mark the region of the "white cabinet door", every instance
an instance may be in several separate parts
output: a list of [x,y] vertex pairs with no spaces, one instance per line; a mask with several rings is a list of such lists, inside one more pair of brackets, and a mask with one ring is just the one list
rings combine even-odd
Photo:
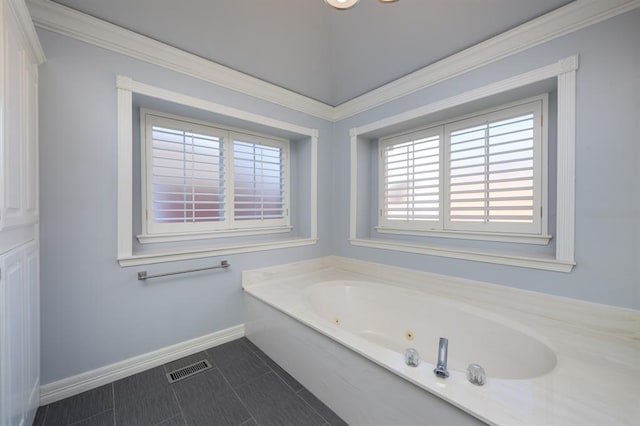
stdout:
[[0,425],[31,425],[39,403],[39,251],[35,241],[12,250],[0,258],[1,275],[0,280],[0,378]]
[[27,319],[25,311],[26,272],[24,263],[24,250],[19,248],[10,252],[3,257],[2,278],[3,295],[2,318],[2,397],[3,403],[1,411],[2,415],[1,425],[20,425],[25,424],[26,401],[25,376],[26,343]]

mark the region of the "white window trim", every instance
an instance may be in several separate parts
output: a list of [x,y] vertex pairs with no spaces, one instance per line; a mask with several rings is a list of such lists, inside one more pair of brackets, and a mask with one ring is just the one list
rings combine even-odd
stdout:
[[[432,135],[440,135],[440,169],[442,174],[440,180],[440,219],[436,221],[426,221],[417,224],[410,222],[403,226],[401,221],[398,225],[393,221],[387,220],[382,216],[384,190],[382,169],[383,165],[381,152],[379,152],[378,178],[378,224],[375,228],[378,233],[425,236],[431,237],[519,243],[526,244],[547,245],[553,236],[548,235],[548,204],[542,200],[547,200],[548,162],[544,160],[538,167],[536,178],[542,181],[536,185],[539,189],[534,206],[534,210],[541,210],[541,215],[535,215],[540,232],[525,233],[476,229],[457,229],[449,225],[445,207],[448,190],[447,168],[448,156],[448,145],[447,128],[478,117],[493,114],[498,114],[504,110],[511,110],[527,106],[536,102],[541,102],[539,115],[546,118],[548,114],[548,93],[506,104],[432,124],[427,127],[413,129],[380,139],[379,151],[381,151],[383,144],[404,135],[410,135],[414,138],[426,137]],[[542,120],[542,126],[535,128],[542,133],[538,136],[541,151],[538,159],[548,154],[548,120]]]
[[[141,173],[141,220],[143,232],[136,237],[141,244],[184,241],[239,236],[259,235],[290,232],[292,228],[289,215],[290,185],[289,141],[283,139],[235,128],[148,109],[140,108],[140,123]],[[285,218],[275,220],[270,220],[266,223],[261,221],[236,221],[229,211],[225,220],[183,231],[172,231],[162,232],[155,230],[156,226],[149,220],[148,207],[151,202],[151,196],[148,191],[148,182],[149,176],[147,166],[150,162],[147,137],[150,123],[165,122],[167,127],[171,127],[176,120],[184,127],[184,123],[189,123],[200,133],[217,136],[225,141],[225,158],[232,157],[233,144],[237,136],[244,138],[248,141],[283,148],[286,157],[284,201]],[[225,196],[229,200],[227,204],[233,204],[233,167],[229,167],[227,172]]]
[[290,226],[267,227],[243,229],[234,229],[213,231],[197,232],[182,232],[168,233],[146,234],[139,234],[136,237],[141,244],[168,242],[190,241],[206,239],[248,236],[275,234],[289,232],[294,228]]
[[546,234],[524,234],[471,231],[447,230],[408,230],[399,228],[387,227],[375,227],[376,231],[381,234],[390,234],[409,235],[440,238],[473,240],[499,242],[505,242],[522,244],[543,245],[547,245],[553,236]]
[[[139,82],[124,76],[116,76],[117,98],[117,142],[118,146],[117,191],[117,227],[118,231],[117,260],[122,267],[226,255],[297,247],[316,244],[318,240],[317,227],[317,188],[318,130],[301,126],[219,104]],[[183,105],[269,127],[297,134],[303,137],[309,137],[311,142],[309,195],[310,193],[309,237],[284,239],[264,242],[229,244],[206,249],[202,248],[149,254],[133,254],[133,247],[133,97],[134,93]]]
[[[387,118],[373,122],[361,127],[350,129],[350,142],[350,209],[349,240],[352,245],[453,258],[562,272],[570,272],[575,264],[574,254],[575,236],[575,132],[576,98],[576,74],[578,67],[578,56],[574,55],[549,65],[491,84]],[[557,127],[557,196],[556,207],[556,251],[554,257],[513,256],[508,254],[468,251],[427,244],[411,244],[381,239],[359,238],[357,234],[358,224],[358,151],[359,137],[438,112],[453,107],[546,80],[552,78],[557,78],[557,108],[558,112]]]

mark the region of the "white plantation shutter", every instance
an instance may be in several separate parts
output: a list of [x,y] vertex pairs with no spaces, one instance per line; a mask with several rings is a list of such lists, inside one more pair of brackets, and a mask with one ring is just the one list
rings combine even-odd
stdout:
[[286,217],[285,196],[285,178],[286,174],[285,161],[286,149],[275,141],[260,141],[263,143],[256,143],[254,137],[245,137],[241,135],[234,135],[233,142],[233,173],[234,221],[269,220],[282,220]]
[[382,202],[381,215],[381,223],[400,227],[430,227],[439,226],[440,216],[440,153],[441,136],[440,132],[426,131],[403,136],[384,141],[381,146],[382,183],[380,197]]
[[235,233],[246,235],[289,231],[289,140],[243,133],[211,126],[206,123],[141,109],[141,125],[144,130],[142,145],[144,156],[143,164],[145,179],[143,187],[144,196],[143,237],[163,238],[167,241],[179,240],[178,234],[188,235],[189,239],[231,235]]
[[539,181],[541,159],[540,126],[541,102],[532,103],[466,120],[445,127],[448,150],[446,166],[448,175],[448,211],[446,227],[452,229],[497,231],[506,232],[540,233],[539,211],[540,207]]
[[380,140],[379,193],[379,216],[378,229],[382,232],[443,231],[481,233],[542,234],[542,189],[543,163],[542,112],[544,96],[535,100],[431,128]]
[[147,207],[149,216],[147,220],[150,230],[176,229],[186,224],[201,224],[198,228],[204,228],[203,224],[214,222],[221,222],[225,220],[225,193],[223,141],[221,137],[200,127],[196,131],[192,130],[194,126],[184,122],[170,122],[157,117],[148,121],[149,143],[147,167],[148,191]]

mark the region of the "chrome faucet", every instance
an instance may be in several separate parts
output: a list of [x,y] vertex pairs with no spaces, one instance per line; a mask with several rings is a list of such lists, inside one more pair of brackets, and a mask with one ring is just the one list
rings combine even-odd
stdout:
[[441,337],[439,341],[438,358],[436,367],[433,372],[439,377],[443,378],[447,378],[449,376],[449,372],[447,370],[447,364],[448,342],[448,338]]

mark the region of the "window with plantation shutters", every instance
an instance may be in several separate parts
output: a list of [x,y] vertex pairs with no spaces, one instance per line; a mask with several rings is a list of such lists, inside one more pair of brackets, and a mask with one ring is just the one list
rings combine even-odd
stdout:
[[143,161],[144,178],[143,185],[143,235],[186,235],[220,233],[231,236],[234,232],[261,233],[266,229],[283,232],[289,230],[288,205],[288,141],[274,138],[243,133],[146,110],[141,110]]
[[544,96],[531,101],[496,109],[489,112],[449,122],[431,128],[382,139],[380,143],[380,181],[378,230],[382,232],[406,231],[464,232],[538,235],[544,232],[542,225],[543,208],[542,204],[543,192],[542,182],[544,178],[542,116]]

